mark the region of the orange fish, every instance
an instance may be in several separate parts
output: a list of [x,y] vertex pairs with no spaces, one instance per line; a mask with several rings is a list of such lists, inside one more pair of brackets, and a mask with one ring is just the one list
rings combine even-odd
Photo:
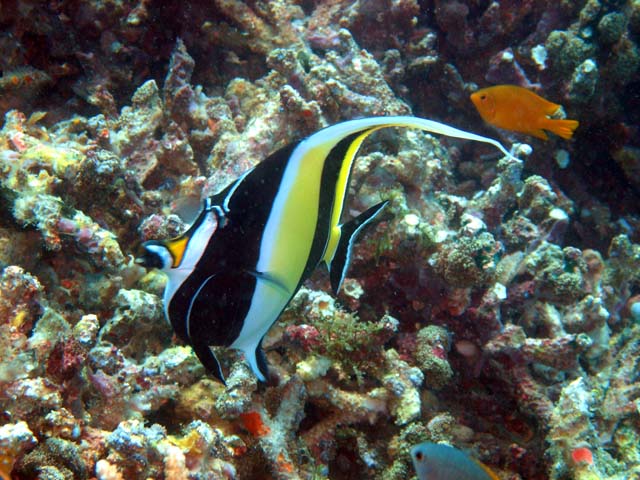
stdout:
[[548,138],[544,130],[550,131],[565,139],[570,139],[580,122],[573,120],[548,118],[559,110],[560,105],[551,102],[524,88],[512,85],[499,85],[478,90],[470,96],[471,99],[484,121],[500,128],[530,135],[546,140]]
[[11,473],[14,461],[14,457],[8,452],[4,451],[0,451],[0,480],[11,480]]

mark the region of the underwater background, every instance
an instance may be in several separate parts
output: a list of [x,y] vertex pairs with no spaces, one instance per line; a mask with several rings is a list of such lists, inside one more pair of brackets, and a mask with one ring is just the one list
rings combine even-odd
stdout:
[[[640,0],[489,0],[255,1],[3,0],[0,6],[0,348],[0,479],[416,479],[409,451],[424,441],[450,443],[483,462],[502,480],[640,479]],[[261,384],[233,349],[217,352],[228,378],[226,387],[208,375],[189,347],[176,339],[163,311],[164,274],[135,264],[141,241],[174,237],[188,226],[203,199],[217,192],[274,151],[332,124],[359,117],[413,114],[500,140],[519,160],[504,158],[491,146],[405,130],[383,130],[366,141],[352,172],[346,212],[350,217],[385,198],[391,204],[357,244],[342,292],[332,297],[327,273],[320,267],[305,284],[263,341],[273,378]],[[479,88],[498,84],[517,84],[563,106],[566,117],[581,122],[571,141],[551,135],[549,141],[496,129],[484,122],[468,96]]]

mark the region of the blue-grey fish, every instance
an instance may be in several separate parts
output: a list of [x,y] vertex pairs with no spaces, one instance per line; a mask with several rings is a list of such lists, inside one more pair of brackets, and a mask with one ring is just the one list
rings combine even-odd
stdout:
[[267,364],[261,345],[262,339],[302,284],[321,261],[328,264],[332,289],[338,291],[345,275],[354,241],[362,229],[378,215],[387,202],[378,203],[347,223],[340,222],[353,162],[362,143],[372,132],[385,127],[405,127],[488,143],[509,154],[499,142],[433,121],[407,116],[366,118],[344,122],[324,129],[299,142],[276,151],[217,194],[206,199],[198,217],[184,234],[172,240],[144,242],[144,254],[136,260],[144,266],[162,269],[168,276],[164,297],[165,313],[179,338],[192,346],[198,358],[215,377],[225,382],[220,366],[209,346],[225,346],[241,350],[254,373],[262,382],[268,378]]
[[418,479],[421,480],[499,480],[498,476],[482,463],[473,459],[460,450],[449,445],[426,442],[414,446],[411,451],[411,455]]

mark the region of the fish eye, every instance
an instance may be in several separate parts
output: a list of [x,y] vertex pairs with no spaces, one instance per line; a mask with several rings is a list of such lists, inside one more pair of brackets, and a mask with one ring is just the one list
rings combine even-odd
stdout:
[[418,452],[420,451],[416,452],[415,456],[418,461],[422,461],[423,460],[423,456],[422,452]]
[[486,95],[487,94],[482,94],[481,96],[480,94],[480,99],[483,100],[485,100],[487,98]]

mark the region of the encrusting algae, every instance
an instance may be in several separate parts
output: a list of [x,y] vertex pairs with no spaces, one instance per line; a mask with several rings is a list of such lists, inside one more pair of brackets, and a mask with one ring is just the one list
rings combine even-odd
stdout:
[[[411,449],[422,444],[451,444],[470,462],[480,461],[498,478],[518,480],[624,480],[638,476],[640,301],[640,216],[634,175],[640,163],[636,145],[640,18],[638,2],[536,2],[437,2],[426,11],[416,2],[267,2],[215,1],[205,8],[190,1],[159,7],[152,2],[112,3],[89,0],[80,7],[68,2],[7,4],[1,13],[0,146],[0,394],[0,476],[13,479],[329,479],[366,478],[392,480],[416,478]],[[509,150],[500,152],[490,145],[393,128],[372,132],[344,173],[339,208],[330,209],[328,225],[341,228],[373,205],[388,202],[348,251],[349,269],[306,271],[291,282],[284,311],[272,312],[261,345],[270,368],[262,383],[237,350],[213,348],[227,383],[219,384],[165,319],[165,276],[134,263],[143,242],[183,236],[194,222],[200,206],[240,178],[275,152],[343,125],[389,118],[431,118],[473,133],[486,128],[469,98],[482,84],[519,86],[563,105],[568,117],[580,121],[574,142],[554,136],[550,108],[533,111],[543,123],[520,133],[550,136],[534,145],[511,144],[503,130],[492,131]],[[254,208],[239,209],[243,221],[271,202],[280,181],[253,175],[260,180],[245,190]],[[279,287],[285,282],[256,267],[241,272],[239,279]],[[241,236],[217,253],[228,268],[238,246],[260,243]],[[224,203],[213,203],[219,232],[234,225]],[[240,280],[201,302],[202,310],[239,290]],[[323,183],[297,179],[307,194]],[[320,258],[339,251],[337,234]],[[202,280],[210,283],[225,269],[209,269]],[[208,336],[187,330],[186,340]],[[293,257],[293,241],[282,255]],[[263,330],[241,338],[262,338]]]

